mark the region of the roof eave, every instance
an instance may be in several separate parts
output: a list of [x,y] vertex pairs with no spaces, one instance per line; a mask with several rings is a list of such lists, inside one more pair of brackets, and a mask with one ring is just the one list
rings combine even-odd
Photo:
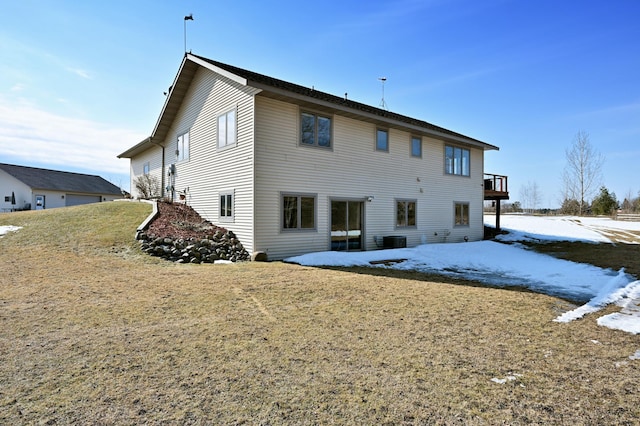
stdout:
[[151,142],[152,138],[148,137],[142,141],[117,156],[117,158],[131,158],[147,149],[151,146]]

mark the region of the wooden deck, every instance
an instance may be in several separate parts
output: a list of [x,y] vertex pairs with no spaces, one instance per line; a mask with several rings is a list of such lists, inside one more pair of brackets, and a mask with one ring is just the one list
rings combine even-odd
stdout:
[[509,200],[508,183],[507,176],[502,175],[488,174],[484,173],[484,200],[489,200],[494,201],[496,209],[496,231],[500,232],[501,228],[500,220],[501,210],[501,205],[500,200]]
[[508,185],[508,181],[507,176],[491,174],[484,173],[484,200],[491,200],[496,201],[509,199]]

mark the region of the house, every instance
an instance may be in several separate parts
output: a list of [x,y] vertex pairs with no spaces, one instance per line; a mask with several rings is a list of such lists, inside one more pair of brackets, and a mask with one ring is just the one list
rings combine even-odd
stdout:
[[110,201],[122,197],[121,190],[117,187],[99,176],[38,168],[0,163],[0,211],[27,210],[36,210],[77,205],[105,201]]
[[271,260],[310,252],[332,250],[371,250],[385,247],[414,246],[422,243],[471,241],[483,239],[484,152],[498,147],[429,123],[319,91],[188,53],[184,57],[151,136],[117,156],[130,159],[131,182],[144,175],[157,181],[164,197],[175,200],[183,199],[209,221],[232,230],[250,252],[265,252]]

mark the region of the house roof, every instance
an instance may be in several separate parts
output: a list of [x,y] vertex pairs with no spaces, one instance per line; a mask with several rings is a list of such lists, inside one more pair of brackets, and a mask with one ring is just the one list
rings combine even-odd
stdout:
[[261,90],[258,95],[286,101],[306,107],[319,109],[357,119],[397,128],[446,140],[478,147],[487,150],[498,150],[498,147],[441,127],[428,122],[375,107],[317,90],[216,61],[197,55],[190,53],[186,54],[165,102],[165,104],[151,136],[118,156],[120,158],[129,158],[151,147],[155,141],[163,142],[197,70],[201,66],[243,85]]
[[46,169],[15,165],[0,163],[0,169],[12,176],[33,189],[48,190],[83,193],[121,195],[121,189],[99,176]]

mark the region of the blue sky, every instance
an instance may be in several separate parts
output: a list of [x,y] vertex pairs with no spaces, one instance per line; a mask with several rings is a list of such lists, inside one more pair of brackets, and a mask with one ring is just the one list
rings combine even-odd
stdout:
[[164,101],[163,93],[172,83],[184,53],[184,16],[193,13],[194,21],[187,21],[187,49],[200,55],[340,96],[347,92],[350,99],[377,106],[382,98],[379,77],[387,77],[384,100],[391,111],[415,117],[499,146],[501,150],[486,153],[485,172],[508,175],[512,201],[519,200],[521,186],[536,182],[542,195],[542,206],[558,207],[566,151],[578,131],[588,132],[592,146],[606,158],[602,182],[622,200],[628,193],[636,197],[640,189],[640,25],[640,2],[635,0],[595,1],[454,0],[344,1],[307,2],[238,0],[233,2],[118,0],[103,2],[0,0],[0,162],[97,174],[127,189],[129,163],[115,156],[151,133]]

